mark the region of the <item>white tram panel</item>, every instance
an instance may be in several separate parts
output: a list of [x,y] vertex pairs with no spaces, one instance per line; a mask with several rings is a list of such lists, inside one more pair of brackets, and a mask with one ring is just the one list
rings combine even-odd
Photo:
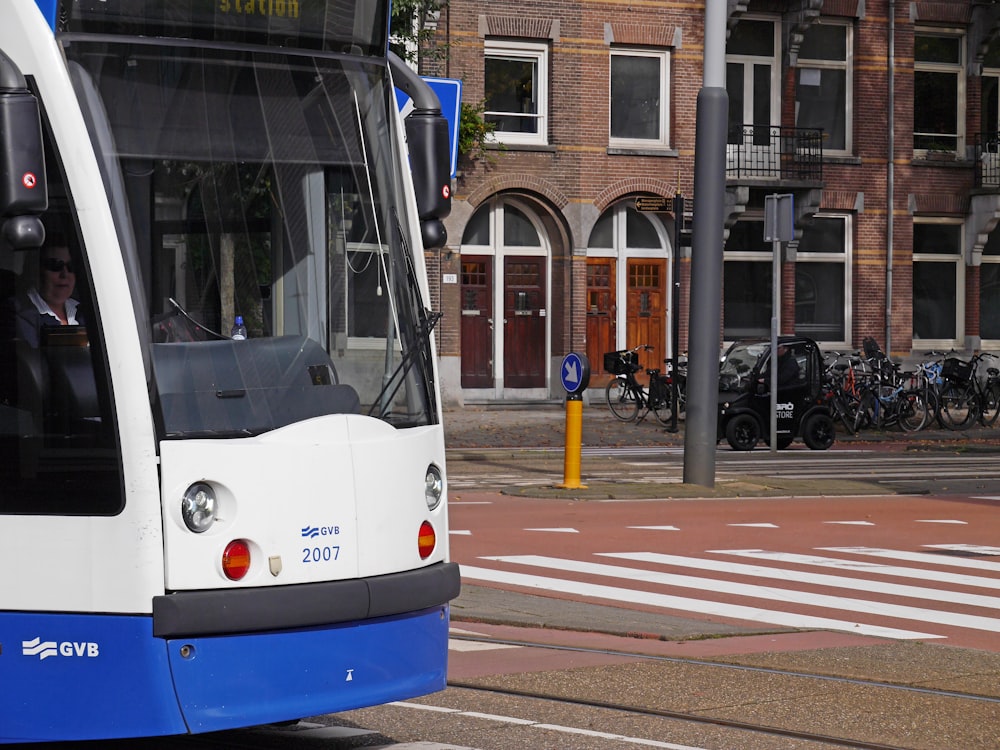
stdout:
[[[103,190],[84,189],[80,186],[103,184],[94,154],[60,48],[33,1],[3,0],[0,46],[25,75],[34,77],[55,138],[60,144],[67,182],[71,185],[77,217],[88,245],[102,251],[90,253],[88,269],[94,294],[100,301],[123,462],[125,497],[124,510],[116,517],[6,516],[0,526],[0,569],[6,571],[3,607],[7,610],[151,613],[151,597],[164,591],[155,433],[146,392],[124,385],[145,380],[128,282],[123,269],[117,237]],[[13,577],[10,571],[25,571]]]
[[[330,415],[283,427],[257,437],[229,440],[186,440],[161,442],[166,570],[166,588],[172,590],[278,585],[374,576],[444,561],[447,557],[447,535],[439,536],[433,555],[422,561],[418,553],[418,531],[422,522],[429,519],[436,529],[446,529],[446,502],[430,513],[425,505],[423,476],[430,461],[443,458],[423,449],[433,428],[413,428],[400,432],[380,420],[356,415]],[[185,490],[195,482],[207,482],[218,492],[217,522],[203,534],[194,534],[186,528],[179,509]],[[241,582],[228,582],[221,568],[222,550],[233,539],[246,539],[251,545],[251,570]],[[206,475],[204,466],[214,467]]]

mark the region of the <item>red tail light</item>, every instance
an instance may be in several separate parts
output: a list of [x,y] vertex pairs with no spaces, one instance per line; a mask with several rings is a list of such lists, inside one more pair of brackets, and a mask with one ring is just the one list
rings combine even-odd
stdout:
[[238,539],[230,542],[224,550],[222,558],[222,567],[225,574],[230,580],[239,581],[246,575],[250,568],[251,562],[250,545],[244,540]]
[[425,559],[431,555],[434,550],[436,543],[436,535],[432,526],[429,522],[425,521],[421,525],[418,534],[418,552],[421,559]]

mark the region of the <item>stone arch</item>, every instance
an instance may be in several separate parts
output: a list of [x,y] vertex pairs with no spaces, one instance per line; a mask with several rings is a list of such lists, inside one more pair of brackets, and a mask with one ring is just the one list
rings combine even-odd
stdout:
[[652,194],[671,199],[677,192],[677,186],[664,180],[647,177],[632,177],[620,180],[610,185],[598,194],[593,202],[599,213],[605,211],[608,207],[622,198],[631,194]]
[[469,194],[466,199],[470,206],[476,208],[494,195],[506,192],[513,192],[524,191],[537,194],[544,197],[546,201],[560,211],[570,203],[568,196],[551,183],[543,178],[532,175],[516,174],[509,175],[499,175],[484,181]]

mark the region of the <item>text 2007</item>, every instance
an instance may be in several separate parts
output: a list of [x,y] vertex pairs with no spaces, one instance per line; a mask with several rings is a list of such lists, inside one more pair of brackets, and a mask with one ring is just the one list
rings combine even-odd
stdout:
[[303,548],[302,553],[303,554],[302,563],[332,562],[337,560],[339,556],[340,546],[316,546],[318,547]]

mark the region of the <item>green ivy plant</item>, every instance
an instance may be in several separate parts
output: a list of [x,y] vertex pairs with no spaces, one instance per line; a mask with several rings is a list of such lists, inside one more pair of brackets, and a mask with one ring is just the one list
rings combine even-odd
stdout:
[[481,159],[493,164],[496,159],[496,151],[503,151],[503,144],[498,144],[492,149],[487,149],[491,134],[496,130],[496,123],[490,122],[484,118],[485,102],[474,104],[463,102],[461,106],[458,140],[458,149],[460,157],[470,161]]

